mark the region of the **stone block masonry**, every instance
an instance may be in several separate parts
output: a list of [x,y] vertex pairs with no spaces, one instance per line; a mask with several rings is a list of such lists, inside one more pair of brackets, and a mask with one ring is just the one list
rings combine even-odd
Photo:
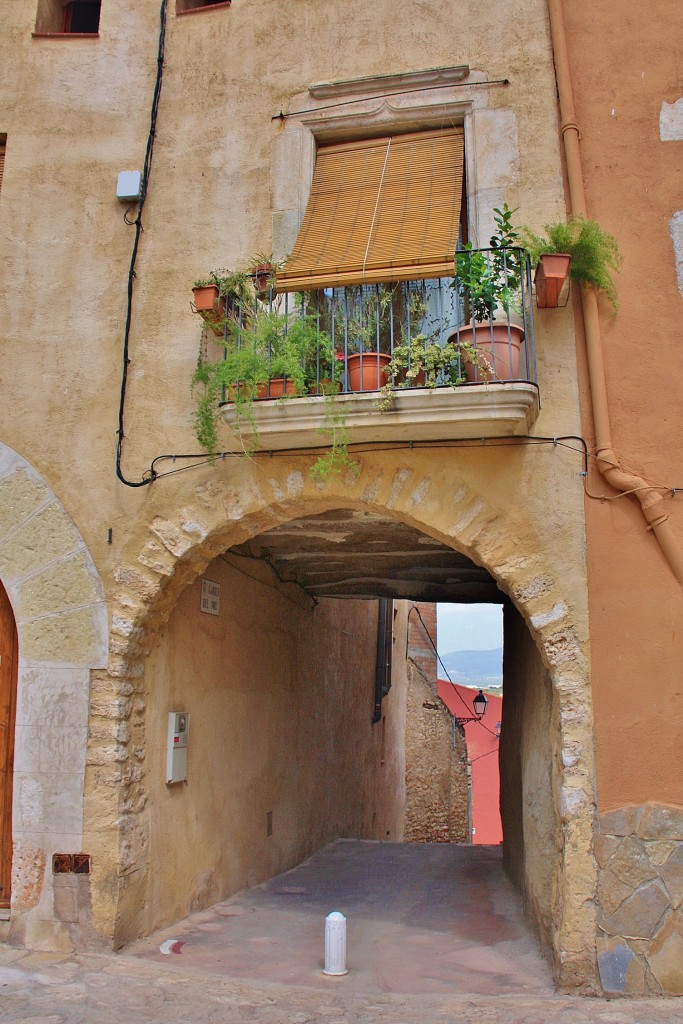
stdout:
[[601,912],[598,918],[598,959],[601,982],[606,993],[683,995],[683,809],[654,803],[640,806],[630,805],[600,815],[600,833],[595,836],[594,850],[599,869],[598,896]]

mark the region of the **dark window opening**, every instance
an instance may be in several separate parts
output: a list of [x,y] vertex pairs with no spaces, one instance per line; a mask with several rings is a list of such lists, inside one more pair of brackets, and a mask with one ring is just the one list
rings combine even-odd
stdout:
[[71,0],[64,7],[64,23],[63,32],[72,34],[77,33],[96,34],[99,30],[100,9],[101,5],[100,0]]
[[7,137],[5,133],[0,133],[0,188],[1,190],[4,170],[6,147],[6,141]]
[[176,0],[176,12],[177,14],[212,6],[229,4],[230,0]]

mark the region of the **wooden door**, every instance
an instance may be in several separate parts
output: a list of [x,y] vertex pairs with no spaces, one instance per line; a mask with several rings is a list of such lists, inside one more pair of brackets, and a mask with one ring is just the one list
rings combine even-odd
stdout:
[[18,640],[14,615],[4,588],[0,582],[0,910],[10,906],[12,847],[12,814],[14,735],[17,683]]

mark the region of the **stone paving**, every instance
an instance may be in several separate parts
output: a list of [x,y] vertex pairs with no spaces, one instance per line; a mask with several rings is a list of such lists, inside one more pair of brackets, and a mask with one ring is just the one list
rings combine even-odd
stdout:
[[196,1024],[243,1024],[248,1021],[263,1024],[683,1024],[683,1003],[673,998],[642,999],[618,998],[612,1001],[557,995],[521,995],[489,996],[455,993],[447,997],[409,996],[387,993],[366,997],[353,992],[351,974],[345,979],[330,979],[326,990],[239,981],[184,968],[180,970],[126,955],[64,955],[30,952],[0,946],[0,1022],[28,1024]]
[[[433,843],[395,843],[339,839],[291,870],[130,945],[127,952],[158,962],[166,961],[169,970],[196,969],[251,981],[329,988],[329,980],[322,975],[324,921],[329,911],[340,911],[347,916],[347,955],[350,976],[339,987],[370,997],[390,993],[410,995],[448,995],[454,991],[504,996],[513,986],[518,993],[552,994],[552,974],[524,917],[519,894],[503,872],[500,847]],[[177,950],[177,955],[160,953],[160,946]]]
[[[289,872],[137,942],[118,954],[59,954],[29,951],[0,944],[0,1022],[30,1024],[200,1024],[428,1024],[683,1024],[683,998],[617,998],[612,1000],[560,995],[553,990],[550,971],[524,921],[518,896],[501,871],[499,849],[445,844],[378,844],[339,840]],[[332,978],[323,976],[323,916],[332,909],[341,909],[349,919],[348,975]]]

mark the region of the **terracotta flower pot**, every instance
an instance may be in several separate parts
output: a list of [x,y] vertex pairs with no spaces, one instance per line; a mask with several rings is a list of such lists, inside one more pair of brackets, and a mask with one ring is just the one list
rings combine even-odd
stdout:
[[314,382],[309,388],[310,394],[331,395],[341,392],[342,386],[342,381],[338,378],[332,379],[328,377],[322,378],[317,382]]
[[271,378],[269,385],[265,384],[257,390],[256,398],[260,400],[267,399],[276,399],[286,396],[284,395],[297,396],[298,392],[294,381],[288,378]]
[[263,300],[267,298],[269,294],[273,272],[273,265],[270,263],[263,263],[255,267],[253,271],[253,277],[255,289],[259,298]]
[[[426,376],[424,370],[420,370],[416,375],[411,378],[410,384],[404,385],[409,388],[418,388],[425,387],[426,383]],[[408,379],[407,374],[407,370],[403,370],[396,379],[396,383],[404,384]]]
[[230,402],[234,402],[238,394],[243,401],[248,401],[253,391],[252,386],[244,382],[240,382],[239,384],[233,384],[227,389],[226,396],[226,401]]
[[[460,328],[459,334],[461,342],[472,345],[476,348],[480,366],[476,367],[463,354],[462,363],[464,372],[469,382],[506,381],[518,379],[521,343],[524,339],[523,329],[517,325],[487,321],[476,324],[474,328],[470,325]],[[491,370],[486,370],[489,365]]]
[[389,372],[387,368],[391,358],[387,353],[366,352],[350,354],[347,358],[349,391],[355,392],[379,390],[389,379]]
[[570,254],[542,254],[534,278],[536,290],[536,299],[538,308],[555,308],[559,306],[560,294],[569,273],[571,258]]
[[219,295],[219,290],[217,284],[193,288],[193,308],[195,312],[199,313],[216,336],[222,337],[224,333],[224,326],[226,307],[225,298]]

